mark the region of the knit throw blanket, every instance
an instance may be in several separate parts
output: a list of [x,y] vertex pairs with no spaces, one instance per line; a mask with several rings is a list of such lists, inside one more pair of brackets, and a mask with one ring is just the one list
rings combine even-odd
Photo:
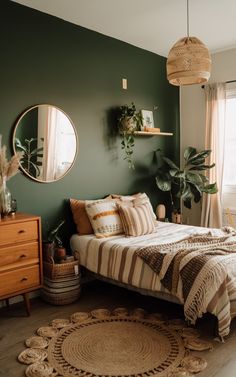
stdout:
[[[209,311],[218,317],[219,325],[219,335],[222,337],[229,333],[230,317],[230,303],[227,289],[228,275],[228,268],[233,269],[236,275],[236,264],[236,240],[235,233],[231,229],[225,228],[225,235],[218,237],[212,236],[211,232],[203,235],[192,235],[178,242],[167,244],[150,246],[138,249],[136,253],[141,258],[158,274],[163,285],[184,304],[185,317],[190,323],[194,324],[197,318],[202,316],[203,313]],[[222,299],[222,305],[219,305],[218,298]]]

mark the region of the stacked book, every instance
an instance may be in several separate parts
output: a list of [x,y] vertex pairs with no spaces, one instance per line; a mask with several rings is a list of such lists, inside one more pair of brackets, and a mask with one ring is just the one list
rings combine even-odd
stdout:
[[149,127],[145,126],[144,129],[145,132],[160,133],[160,128]]

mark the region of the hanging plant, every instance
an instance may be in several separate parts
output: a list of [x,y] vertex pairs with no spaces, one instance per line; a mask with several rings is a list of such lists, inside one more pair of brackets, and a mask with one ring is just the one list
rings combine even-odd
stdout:
[[135,131],[141,130],[142,121],[142,117],[141,113],[137,111],[134,103],[132,101],[131,105],[125,105],[121,106],[118,119],[118,124],[120,133],[122,137],[121,143],[121,147],[125,154],[124,161],[125,159],[128,163],[129,168],[134,169],[133,156],[134,149],[135,143],[134,135]]

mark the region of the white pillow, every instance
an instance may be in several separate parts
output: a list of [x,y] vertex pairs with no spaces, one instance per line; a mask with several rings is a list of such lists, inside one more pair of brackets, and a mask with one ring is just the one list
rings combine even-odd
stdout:
[[115,201],[113,200],[109,201],[109,200],[92,201],[94,202],[85,201],[85,208],[89,218],[96,237],[100,238],[113,236],[116,235],[121,234],[124,232],[118,209]]

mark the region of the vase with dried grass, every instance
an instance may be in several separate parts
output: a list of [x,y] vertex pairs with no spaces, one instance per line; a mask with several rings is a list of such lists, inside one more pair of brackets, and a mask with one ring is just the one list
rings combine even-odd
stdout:
[[2,147],[2,135],[0,135],[0,213],[3,217],[4,216],[8,215],[11,211],[11,194],[6,184],[7,180],[8,180],[16,174],[19,170],[19,164],[21,157],[21,153],[18,153],[13,156],[10,160],[7,159],[6,154],[6,147],[4,144]]

